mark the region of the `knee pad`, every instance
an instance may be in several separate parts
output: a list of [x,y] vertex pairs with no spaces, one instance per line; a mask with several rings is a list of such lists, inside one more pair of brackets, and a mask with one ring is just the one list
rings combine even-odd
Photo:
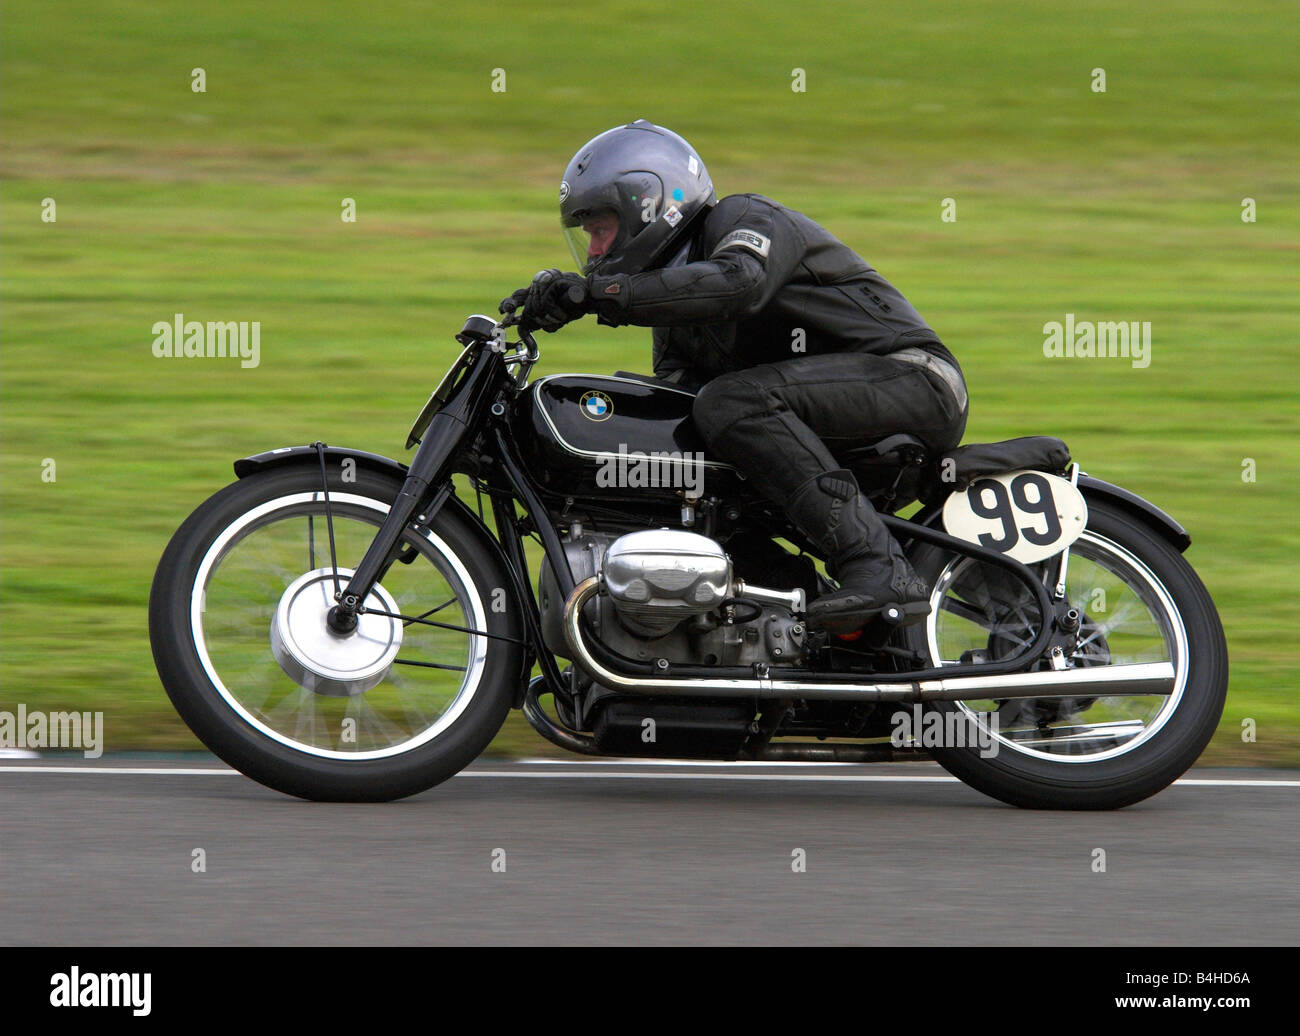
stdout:
[[742,375],[741,371],[721,375],[704,385],[696,396],[692,408],[692,416],[697,429],[707,443],[717,438],[738,419],[755,409],[755,404],[761,397],[761,388]]

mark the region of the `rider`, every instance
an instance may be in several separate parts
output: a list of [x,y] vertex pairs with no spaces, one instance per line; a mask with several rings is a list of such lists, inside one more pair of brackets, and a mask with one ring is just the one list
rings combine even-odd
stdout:
[[711,455],[735,465],[759,492],[782,505],[791,520],[823,553],[840,588],[809,605],[810,623],[835,630],[851,629],[891,605],[901,608],[906,624],[929,614],[929,592],[849,472],[834,458],[837,452],[895,433],[908,432],[939,452],[959,443],[967,418],[967,392],[956,360],[908,301],[862,258],[806,216],[758,194],[736,194],[718,200],[702,160],[684,139],[663,127],[641,120],[604,132],[581,147],[566,168],[559,192],[562,226],[581,274],[546,270],[501,303],[503,314],[524,306],[525,321],[548,332],[591,312],[605,325],[652,326],[655,376],[697,391],[692,415]]

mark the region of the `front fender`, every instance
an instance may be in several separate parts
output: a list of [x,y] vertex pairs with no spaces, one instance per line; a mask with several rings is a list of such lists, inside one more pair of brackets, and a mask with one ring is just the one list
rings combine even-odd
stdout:
[[[316,459],[316,448],[312,445],[283,447],[239,459],[234,462],[234,471],[239,479],[266,469]],[[384,456],[346,447],[324,446],[326,461],[353,458],[358,466],[386,473],[404,479],[408,470],[407,466]]]
[[[282,466],[305,463],[318,464],[316,447],[310,445],[279,448],[235,460],[234,467],[237,477],[242,479],[256,473]],[[390,475],[404,480],[408,472],[407,465],[377,454],[345,447],[325,446],[324,451],[327,463],[338,463],[347,458],[354,459],[358,467]],[[451,508],[470,523],[484,547],[490,551],[500,565],[504,574],[513,571],[503,547],[479,515],[453,493],[449,494],[442,506]],[[519,593],[516,587],[514,595],[518,599]],[[515,580],[508,580],[513,587]]]

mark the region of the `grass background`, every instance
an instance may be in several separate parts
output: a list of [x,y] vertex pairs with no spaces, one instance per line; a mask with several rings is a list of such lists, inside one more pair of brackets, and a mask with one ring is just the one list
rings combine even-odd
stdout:
[[[0,708],[104,710],[108,750],[195,748],[153,674],[145,611],[152,570],[170,534],[192,508],[229,479],[235,457],[319,438],[399,457],[407,424],[454,353],[453,332],[543,267],[566,264],[555,213],[557,180],[570,154],[595,132],[642,115],[677,129],[705,156],[720,194],[759,190],[822,221],[904,290],[963,363],[973,401],[967,441],[1046,433],[1065,437],[1085,469],[1152,499],[1192,531],[1189,557],[1221,607],[1233,665],[1228,707],[1208,761],[1300,765],[1296,566],[1300,200],[1300,31],[1290,2],[924,2],[892,5],[685,3],[532,4],[61,2],[7,4],[0,53]],[[1042,325],[1072,312],[1079,319],[1152,321],[1152,364],[1044,358]],[[178,311],[188,319],[261,321],[262,362],[154,359],[150,326]],[[648,369],[648,330],[597,328],[590,319],[546,340],[540,371]],[[546,746],[514,715],[496,748],[533,753]],[[357,200],[357,223],[339,220],[343,197]],[[941,199],[956,199],[957,222],[940,222]],[[1258,222],[1241,221],[1244,197],[1256,199]],[[1106,93],[1091,90],[1093,68],[1106,69]],[[56,201],[57,223],[40,220],[45,197]],[[1258,723],[1258,741],[1241,741],[1245,717]],[[191,91],[191,69],[202,67],[207,92]],[[44,459],[55,460],[56,482],[41,481]],[[1243,459],[1254,459],[1257,481],[1243,482]],[[795,68],[806,73],[806,92],[790,89]],[[496,68],[505,69],[506,91],[491,91]]]

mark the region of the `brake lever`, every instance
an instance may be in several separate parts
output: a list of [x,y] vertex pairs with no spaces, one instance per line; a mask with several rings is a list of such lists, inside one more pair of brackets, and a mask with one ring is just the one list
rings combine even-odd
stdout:
[[510,357],[507,362],[519,362],[525,359],[534,363],[539,356],[539,351],[536,341],[520,316],[518,309],[505,314],[499,324],[501,328],[515,328],[520,340],[517,344],[521,344],[527,349],[526,357]]
[[526,314],[521,316],[522,309],[516,309],[506,314],[500,322],[501,328],[516,328],[521,336],[528,335],[531,339],[530,330],[526,323]]

